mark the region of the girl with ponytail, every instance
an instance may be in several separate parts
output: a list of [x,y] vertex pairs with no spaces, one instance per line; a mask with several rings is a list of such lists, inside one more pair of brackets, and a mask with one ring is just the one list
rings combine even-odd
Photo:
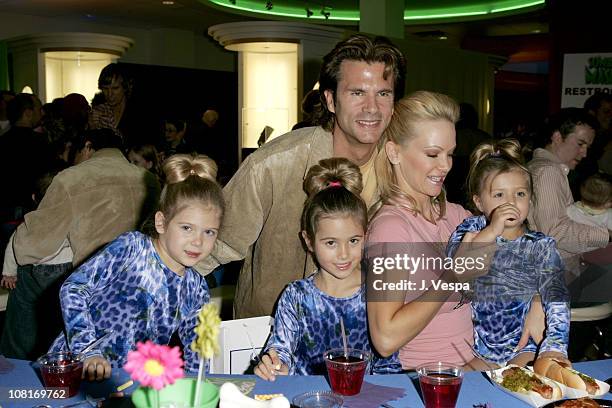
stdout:
[[[505,139],[497,142],[480,144],[472,153],[468,183],[468,192],[478,215],[466,218],[451,236],[447,250],[449,256],[458,256],[469,253],[481,256],[486,253],[490,262],[486,274],[475,279],[473,285],[472,313],[474,325],[475,350],[488,364],[484,365],[478,359],[470,363],[470,367],[484,369],[493,364],[513,363],[522,366],[533,360],[538,351],[538,357],[552,357],[566,360],[569,333],[570,313],[563,271],[564,267],[554,239],[540,232],[530,230],[526,222],[533,197],[531,177],[522,160],[520,143],[513,139]],[[546,330],[544,339],[539,345],[532,339],[521,351],[517,350],[532,299],[540,295],[545,314]]]
[[194,339],[198,312],[210,297],[205,279],[191,267],[209,255],[216,240],[224,211],[224,203],[221,189],[215,180],[217,165],[206,156],[175,155],[166,160],[163,166],[166,180],[150,236],[134,231],[122,234],[77,269],[62,285],[60,296],[66,335],[60,334],[52,345],[50,351],[70,350],[78,353],[98,338],[108,334],[101,343],[84,355],[84,375],[91,379],[110,378],[111,368],[120,368],[126,363],[128,351],[135,349],[136,342],[150,340],[158,344],[168,344],[176,331],[184,347],[185,368],[189,372],[198,372],[198,359],[189,346]]
[[[304,181],[304,189],[308,195],[302,214],[302,237],[306,246],[317,262],[319,268],[307,278],[290,283],[282,293],[277,306],[273,332],[265,348],[265,354],[254,373],[265,380],[274,380],[276,375],[296,374],[303,375],[322,375],[326,373],[324,354],[327,350],[343,347],[341,318],[344,324],[348,345],[352,348],[371,351],[368,333],[365,293],[360,266],[367,222],[367,208],[360,196],[363,185],[359,167],[344,158],[323,159],[309,170]],[[402,371],[396,354],[385,360],[375,356],[371,366],[374,373],[396,373]]]

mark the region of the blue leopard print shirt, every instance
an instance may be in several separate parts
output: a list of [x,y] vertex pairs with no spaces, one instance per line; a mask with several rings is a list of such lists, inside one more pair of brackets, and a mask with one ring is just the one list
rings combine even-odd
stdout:
[[[275,316],[273,331],[264,350],[274,348],[278,353],[280,360],[288,366],[290,375],[324,375],[326,371],[323,355],[327,350],[343,347],[340,322],[340,316],[343,320],[349,347],[363,350],[372,351],[369,339],[364,286],[352,296],[344,298],[336,298],[325,293],[316,287],[313,274],[305,279],[294,281],[287,286],[280,297]],[[402,370],[397,353],[388,358],[374,356],[370,365],[370,371],[376,374],[398,373]]]
[[109,330],[114,330],[102,343],[86,356],[103,355],[115,369],[121,367],[127,362],[127,353],[136,348],[135,343],[150,340],[158,344],[168,344],[173,333],[177,331],[183,345],[186,372],[197,372],[199,364],[198,357],[189,347],[195,337],[194,329],[197,324],[197,315],[201,307],[209,301],[209,292],[205,279],[193,269],[187,267],[182,277],[170,270],[160,259],[150,237],[134,231],[122,234],[73,272],[63,284],[60,293],[62,311],[67,337],[62,334],[52,344],[50,351],[66,350],[68,341],[71,350],[78,352]]
[[[498,236],[496,240],[498,248],[491,263],[488,274],[475,279],[472,286],[472,316],[474,324],[475,349],[484,359],[499,364],[506,363],[521,352],[536,352],[538,348],[531,338],[526,347],[518,352],[514,351],[520,339],[523,329],[524,320],[529,310],[532,297],[539,292],[541,296],[546,318],[546,328],[545,338],[540,345],[539,352],[552,351],[559,352],[567,355],[570,321],[569,293],[564,280],[564,266],[556,247],[554,239],[540,232],[527,231],[523,236],[511,241]],[[447,250],[447,255],[453,257],[466,232],[477,232],[488,226],[485,216],[473,216],[465,219],[451,236]]]

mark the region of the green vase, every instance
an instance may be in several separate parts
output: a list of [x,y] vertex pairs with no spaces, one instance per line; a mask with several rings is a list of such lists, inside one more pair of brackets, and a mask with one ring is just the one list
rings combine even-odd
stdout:
[[[178,380],[174,384],[169,385],[158,391],[148,387],[140,387],[133,392],[132,397],[132,401],[136,408],[160,408],[164,407],[185,408],[216,408],[219,401],[219,388],[208,382],[201,382],[201,391],[200,404],[196,407],[193,406],[195,397],[197,378],[183,378]],[[156,402],[159,396],[159,406]]]

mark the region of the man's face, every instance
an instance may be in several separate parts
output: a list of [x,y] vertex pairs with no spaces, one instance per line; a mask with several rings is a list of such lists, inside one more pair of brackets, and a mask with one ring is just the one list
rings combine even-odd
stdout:
[[33,108],[31,118],[31,122],[32,128],[33,128],[37,127],[40,123],[42,118],[42,105],[41,101],[37,97],[33,95],[32,97],[33,103]]
[[558,131],[553,134],[552,139],[551,150],[560,160],[560,161],[568,166],[570,170],[574,170],[576,166],[587,154],[587,150],[590,146],[592,144],[595,134],[594,130],[589,125],[577,125],[572,133],[568,134],[564,140]]
[[346,60],[341,63],[339,79],[335,94],[329,90],[324,91],[328,109],[335,114],[335,120],[333,132],[334,137],[344,138],[349,145],[368,144],[376,144],[389,123],[393,112],[394,100],[394,91],[393,76],[389,75],[384,79],[385,64],[381,63],[370,64],[364,61]]
[[111,106],[116,106],[120,104],[124,100],[125,96],[124,90],[122,82],[123,82],[122,78],[118,77],[114,77],[111,83],[107,85],[102,86],[101,89],[104,95],[106,103]]
[[606,130],[609,129],[612,121],[612,102],[602,101],[600,106],[595,113],[595,116],[599,123],[602,129]]

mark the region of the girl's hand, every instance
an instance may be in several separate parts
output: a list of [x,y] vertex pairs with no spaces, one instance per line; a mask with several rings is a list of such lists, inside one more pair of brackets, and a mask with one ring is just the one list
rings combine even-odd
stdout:
[[261,378],[268,381],[274,381],[277,374],[278,375],[288,375],[288,366],[280,361],[279,357],[275,350],[272,347],[262,358],[260,363],[257,366],[254,371],[255,374]]
[[496,237],[502,235],[505,229],[505,225],[506,221],[515,220],[520,218],[520,213],[518,209],[514,204],[508,203],[504,203],[494,209],[490,216],[490,221],[489,226],[492,230]]
[[538,355],[537,359],[544,358],[551,358],[560,361],[564,362],[569,365],[570,369],[572,367],[572,363],[571,362],[567,357],[567,356],[559,352],[551,351],[546,351],[548,352],[543,352]]
[[3,275],[1,280],[0,282],[0,286],[5,288],[8,289],[15,289],[17,281],[17,276],[5,276]]
[[99,381],[110,378],[111,374],[111,366],[109,362],[104,358],[100,356],[95,356],[88,358],[84,361],[83,372],[83,378],[84,378],[90,381],[94,380]]

